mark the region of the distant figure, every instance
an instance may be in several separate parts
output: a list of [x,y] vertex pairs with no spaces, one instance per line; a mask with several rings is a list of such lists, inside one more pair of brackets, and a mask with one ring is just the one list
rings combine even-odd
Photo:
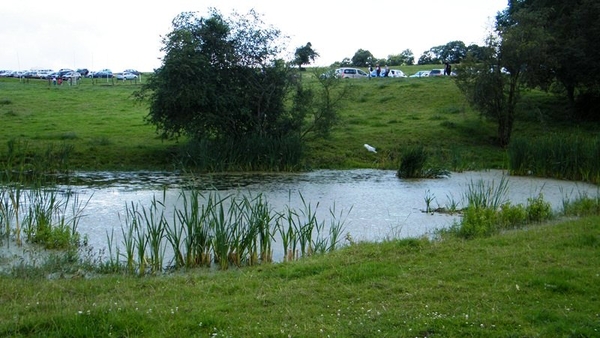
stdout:
[[52,82],[55,87],[57,84],[57,80],[56,76],[53,76],[52,78]]
[[381,68],[378,63],[376,66],[376,73],[377,77],[380,77],[381,72]]
[[387,66],[386,64],[385,69],[384,77],[388,77],[390,71],[388,65]]
[[445,75],[450,76],[451,74],[451,65],[447,62],[444,64],[446,65],[444,73]]

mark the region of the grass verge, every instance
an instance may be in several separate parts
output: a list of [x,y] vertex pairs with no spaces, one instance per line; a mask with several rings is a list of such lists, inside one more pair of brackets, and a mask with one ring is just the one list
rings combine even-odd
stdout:
[[11,278],[1,277],[0,336],[127,336],[131,337],[200,336],[241,337],[277,336],[308,337],[419,337],[432,336],[449,337],[482,336],[490,337],[569,336],[591,337],[598,335],[600,328],[598,305],[600,290],[600,276],[597,268],[600,264],[600,217],[595,216],[551,225],[541,225],[468,241],[452,238],[441,241],[418,239],[397,240],[380,243],[358,243],[324,256],[317,256],[298,261],[212,273],[205,270],[194,270],[165,277],[140,278],[115,275],[80,280],[76,274],[66,279]]

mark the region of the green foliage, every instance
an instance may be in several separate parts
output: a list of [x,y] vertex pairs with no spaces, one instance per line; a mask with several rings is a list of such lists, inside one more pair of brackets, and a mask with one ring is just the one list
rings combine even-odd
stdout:
[[584,195],[579,196],[574,200],[565,200],[563,203],[563,207],[562,214],[566,216],[572,216],[579,217],[595,215],[600,215],[600,194],[595,197]]
[[526,207],[520,204],[513,205],[505,199],[507,191],[507,181],[503,178],[497,188],[493,182],[488,185],[481,181],[475,184],[471,183],[465,197],[468,204],[464,210],[461,220],[452,226],[449,232],[459,237],[467,239],[482,237],[487,237],[496,234],[502,230],[523,228],[526,224],[539,223],[551,219],[553,215],[550,204],[544,200],[541,192],[536,198],[528,198]]
[[213,140],[209,139],[197,140],[192,140],[182,147],[177,157],[180,166],[187,169],[213,172],[232,171],[291,171],[298,170],[302,156],[302,143],[296,135],[290,135],[279,138],[253,135],[241,140]]
[[581,135],[571,135],[559,136],[553,135],[538,137],[533,139],[517,138],[511,142],[508,148],[509,161],[511,172],[517,175],[527,175],[531,174],[536,176],[598,183],[600,179],[600,138]]
[[415,146],[403,151],[400,162],[400,167],[397,172],[397,176],[401,178],[417,178],[422,177],[424,167],[428,158],[428,155],[423,146]]
[[377,62],[373,55],[368,50],[358,49],[353,56],[351,60],[351,65],[357,67],[365,67],[374,66]]
[[344,230],[344,212],[336,213],[335,207],[329,210],[331,217],[329,224],[317,218],[316,213],[318,206],[313,206],[301,197],[304,203],[304,210],[295,210],[288,207],[283,211],[275,211],[262,195],[255,196],[239,194],[223,196],[216,191],[205,194],[193,189],[189,191],[183,191],[179,194],[183,204],[181,208],[174,207],[172,220],[166,217],[167,209],[164,202],[165,196],[160,199],[154,198],[151,205],[147,207],[132,203],[126,206],[126,217],[122,228],[124,253],[119,253],[118,248],[112,241],[112,233],[107,235],[110,244],[108,262],[100,267],[106,271],[122,271],[129,274],[147,275],[161,273],[166,267],[166,252],[173,252],[173,257],[168,267],[174,270],[186,268],[205,267],[217,266],[222,270],[226,270],[233,265],[237,267],[271,263],[275,238],[281,238],[285,262],[316,255],[333,252],[341,246],[341,236]]
[[549,219],[553,216],[552,213],[551,207],[549,202],[544,201],[543,194],[540,193],[537,197],[533,198],[528,198],[526,210],[528,222],[541,222],[545,221]]
[[296,49],[294,63],[299,66],[299,68],[306,64],[310,64],[310,63],[315,61],[315,59],[319,57],[319,55],[312,47],[312,45],[309,41],[305,46],[299,47]]
[[246,16],[234,15],[232,19],[226,19],[214,8],[208,18],[198,18],[192,13],[182,13],[173,20],[173,31],[166,36],[163,49],[166,53],[162,64],[135,95],[138,100],[150,100],[150,110],[147,118],[165,138],[175,137],[183,133],[197,139],[211,138],[240,140],[249,135],[282,136],[290,132],[285,126],[289,125],[290,116],[286,114],[284,103],[289,92],[290,85],[297,78],[288,66],[276,58],[279,52],[280,31],[266,27],[255,12],[251,11]]
[[[597,102],[600,95],[598,88],[599,81],[596,73],[599,45],[596,32],[600,29],[600,6],[596,0],[587,0],[570,3],[555,0],[545,1],[510,1],[507,9],[497,17],[497,27],[502,33],[505,43],[517,47],[518,53],[531,59],[529,63],[525,64],[527,81],[531,88],[537,87],[548,88],[558,81],[562,88],[562,93],[569,101],[576,117],[588,119],[597,119]],[[525,48],[530,52],[524,55]]]

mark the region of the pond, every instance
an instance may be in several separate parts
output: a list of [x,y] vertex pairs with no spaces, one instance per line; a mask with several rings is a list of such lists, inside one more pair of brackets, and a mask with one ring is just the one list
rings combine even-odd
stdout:
[[[437,230],[451,226],[460,216],[456,214],[425,212],[428,199],[431,209],[443,208],[453,204],[459,209],[465,206],[464,195],[469,185],[479,181],[497,185],[503,178],[508,184],[507,200],[514,204],[526,204],[528,198],[535,198],[542,192],[544,200],[550,203],[554,211],[560,211],[564,201],[574,199],[583,194],[596,197],[599,189],[591,184],[539,178],[507,176],[504,171],[499,170],[453,173],[448,178],[432,179],[399,179],[393,170],[361,169],[357,170],[319,170],[305,173],[223,174],[200,175],[192,176],[170,172],[101,172],[72,174],[69,184],[58,188],[76,193],[80,200],[89,200],[77,228],[81,235],[88,238],[90,246],[98,250],[107,247],[107,234],[114,234],[113,243],[122,243],[122,227],[127,205],[138,204],[142,206],[150,205],[153,199],[164,199],[166,210],[173,210],[181,200],[181,192],[193,187],[208,192],[216,191],[220,194],[262,194],[273,210],[281,211],[288,206],[294,209],[303,209],[308,203],[320,221],[331,219],[333,213],[344,222],[343,238],[348,235],[355,241],[380,241],[385,239],[429,236]],[[275,260],[282,260],[283,251],[276,242],[273,247]]]

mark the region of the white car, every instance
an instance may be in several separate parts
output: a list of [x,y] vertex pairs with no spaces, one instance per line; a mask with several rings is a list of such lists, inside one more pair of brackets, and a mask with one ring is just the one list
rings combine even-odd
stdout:
[[431,71],[425,70],[421,70],[423,71],[418,71],[418,72],[410,76],[411,78],[418,77],[428,77],[430,72]]
[[62,75],[63,80],[66,80],[73,79],[77,80],[81,78],[81,74],[77,73],[79,72],[72,71],[70,72],[68,72]]
[[119,80],[133,80],[138,78],[139,77],[135,74],[130,72],[124,72],[116,75],[116,78]]
[[388,73],[388,77],[401,78],[405,78],[407,77],[403,71],[395,69],[390,69]]

